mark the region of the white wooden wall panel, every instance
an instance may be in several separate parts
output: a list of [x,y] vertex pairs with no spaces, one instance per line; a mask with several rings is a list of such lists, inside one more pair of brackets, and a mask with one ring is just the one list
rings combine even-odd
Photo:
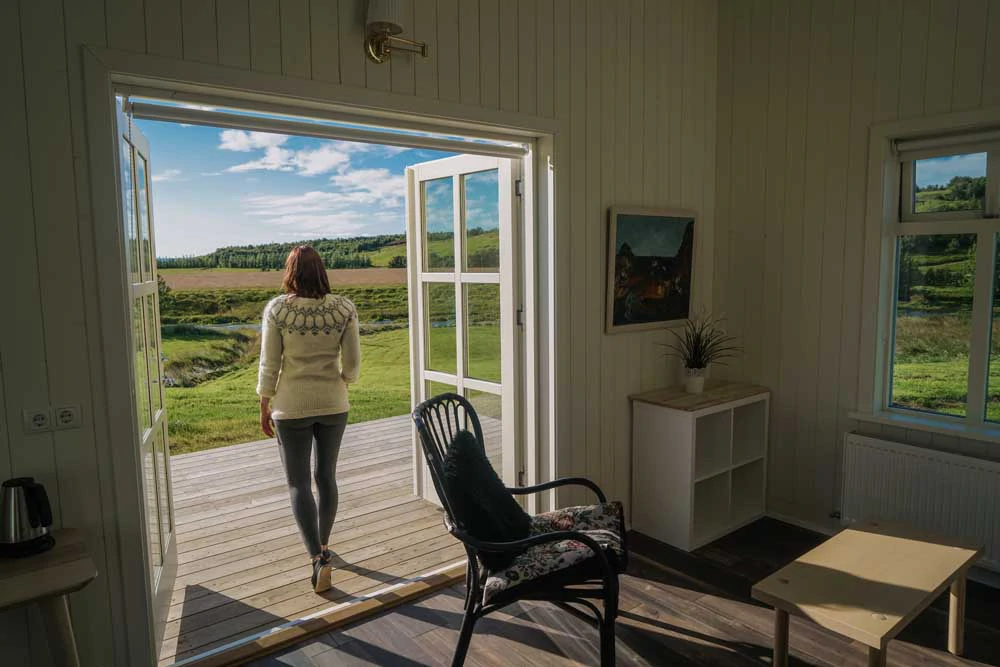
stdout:
[[[214,64],[219,62],[218,32],[217,21],[217,8],[215,3],[202,0],[182,0],[181,7],[183,35],[183,59],[193,61]],[[155,3],[150,3],[148,7],[154,7]]]
[[107,28],[107,35],[108,45],[113,48],[140,53],[146,50],[144,0],[106,0],[104,10]]
[[[0,473],[7,479],[21,468],[13,447],[26,447],[36,443],[26,442],[20,430],[20,410],[24,402],[47,400],[44,387],[18,387],[12,383],[18,374],[40,370],[36,362],[23,358],[23,350],[18,347],[11,327],[4,327],[0,334],[0,390],[4,395],[0,405],[4,409],[0,437]],[[29,175],[21,161],[27,157],[26,124],[23,105],[0,105],[0,124],[8,130],[0,134],[0,172],[6,176],[0,182],[0,197],[5,203],[11,220],[31,220],[32,212],[30,194],[25,190],[29,185]],[[17,284],[14,309],[19,313],[10,316],[15,322],[18,315],[29,313],[31,332],[38,333],[40,325],[39,307],[30,303],[30,299],[37,298],[37,272],[35,268],[33,224],[16,225],[4,239],[13,260],[4,264],[0,270],[7,284]],[[16,99],[23,97],[23,80],[21,62],[21,44],[17,5],[7,3],[0,6],[0,80],[10,96]],[[10,648],[10,659],[16,664],[30,664],[30,646],[26,609],[15,609],[0,613],[0,645]],[[29,344],[28,353],[34,351],[37,360],[43,358],[42,346]]]
[[365,87],[365,66],[366,58],[363,51],[364,21],[364,3],[359,0],[337,0],[339,12],[338,28],[340,37],[338,43],[340,54],[340,75],[342,84],[359,87]]
[[339,31],[339,8],[336,0],[309,0],[308,12],[309,40],[310,48],[307,55],[311,58],[310,69],[313,80],[340,83],[340,70],[338,43]]
[[984,67],[984,52],[988,25],[989,7],[989,0],[964,0],[958,3],[958,12],[956,36],[955,73],[952,95],[952,108],[957,111],[975,108],[979,106],[982,96],[982,86]]
[[[391,88],[392,92],[408,95],[413,95],[415,90],[414,72],[415,68],[415,59],[420,57],[408,51],[400,51],[393,55],[390,62]],[[404,28],[403,37],[414,39],[414,8],[412,2],[404,2],[401,6],[402,19]]]
[[[500,58],[500,38],[499,31],[494,28],[499,25],[500,5],[500,0],[480,0],[478,17],[480,38],[479,45],[479,73],[480,105],[486,108],[499,109],[500,83],[499,78]],[[504,55],[506,56],[508,52],[505,48]]]
[[[431,57],[379,66],[368,63],[362,52],[365,1],[361,0],[24,0],[0,5],[0,76],[17,103],[1,105],[3,199],[14,225],[5,236],[18,289],[11,317],[19,326],[0,329],[0,401],[7,426],[0,436],[0,475],[35,474],[50,489],[60,522],[85,531],[103,576],[72,600],[86,662],[111,666],[122,659],[125,628],[117,579],[119,552],[110,499],[101,499],[99,481],[112,470],[97,442],[105,440],[106,425],[99,409],[105,389],[101,369],[89,366],[101,343],[94,269],[101,258],[94,246],[88,170],[80,50],[84,44],[389,91],[404,110],[408,96],[451,101],[559,119],[562,130],[556,137],[555,266],[558,475],[581,474],[597,480],[612,497],[628,500],[630,465],[629,393],[675,381],[677,366],[661,356],[664,332],[608,336],[603,332],[607,209],[614,204],[689,207],[699,211],[698,249],[710,260],[715,221],[715,184],[725,171],[715,172],[717,154],[729,160],[729,146],[717,138],[717,119],[732,116],[731,104],[716,114],[716,98],[732,99],[732,92],[716,83],[718,22],[733,32],[746,30],[712,2],[685,0],[606,2],[598,0],[415,0],[409,35],[429,42]],[[62,402],[83,404],[83,429],[28,437],[19,429],[21,409]],[[0,639],[11,655],[32,655],[29,664],[46,665],[44,642],[24,612],[0,616]],[[698,289],[723,290],[709,263],[702,261]],[[587,494],[562,497],[560,502],[585,502]]]
[[283,74],[300,78],[311,78],[311,41],[310,8],[309,0],[281,0],[279,8],[279,16],[282,69]]
[[279,4],[278,0],[249,0],[250,38],[251,69],[258,72],[279,74],[282,70],[282,56],[280,23],[281,17]]
[[438,74],[437,65],[439,56],[435,52],[438,43],[437,34],[438,18],[436,0],[415,0],[414,9],[414,20],[412,33],[416,38],[428,43],[429,49],[429,58],[414,57],[414,87],[413,91],[416,96],[434,99],[438,98]]
[[[250,45],[250,28],[249,5],[247,0],[217,0],[216,6],[218,35],[217,36],[219,64],[249,70],[251,66]],[[337,44],[336,35],[332,43]],[[335,11],[337,5],[333,5]],[[319,25],[325,25],[322,21]]]
[[518,40],[517,32],[518,28],[518,3],[513,0],[505,0],[500,3],[498,21],[499,25],[498,35],[501,48],[498,67],[499,81],[499,108],[506,111],[518,111],[518,95],[517,84],[518,62],[521,56],[517,48]]
[[[874,123],[1000,104],[1000,4],[994,0],[856,0],[852,5],[832,0],[757,0],[741,3],[720,3],[716,166],[718,218],[716,226],[714,311],[728,315],[730,331],[744,338],[745,360],[721,371],[724,376],[767,384],[773,390],[769,508],[800,520],[824,525],[838,505],[842,432],[859,426],[846,415],[858,407],[858,374],[871,372],[873,357],[862,345],[862,313],[873,305],[862,301],[861,285],[874,277],[865,253],[873,240],[864,238],[869,127]],[[983,443],[870,425],[860,427],[915,444],[995,457]]]
[[145,19],[146,51],[151,55],[178,58],[184,57],[182,38],[183,31],[182,22],[181,0],[166,0],[145,6]]

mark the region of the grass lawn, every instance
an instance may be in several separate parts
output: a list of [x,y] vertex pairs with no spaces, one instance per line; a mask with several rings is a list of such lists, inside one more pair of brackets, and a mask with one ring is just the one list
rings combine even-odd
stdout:
[[[167,387],[166,394],[171,453],[177,454],[263,439],[258,422],[258,401],[255,391],[257,376],[257,347],[251,347],[241,358],[239,367],[192,387]],[[399,329],[362,336],[362,370],[360,380],[350,388],[350,424],[376,419],[407,414],[410,409],[410,374],[407,329]],[[470,328],[469,349],[470,375],[483,379],[500,380],[500,339],[498,326],[476,326]],[[441,359],[455,356],[455,328],[443,327],[433,331],[431,355]],[[164,355],[179,354],[197,347],[189,333],[176,336],[164,334]],[[224,340],[236,340],[237,334],[209,332],[210,345],[224,346]]]
[[[494,230],[469,236],[466,243],[467,252],[471,255],[482,252],[490,251],[499,252],[499,232]],[[398,256],[406,257],[406,243],[397,245],[385,246],[376,251],[365,253],[371,260],[374,267],[387,267],[392,258]],[[427,243],[427,252],[443,257],[454,257],[454,238],[434,238]]]
[[[896,406],[958,416],[965,416],[967,395],[970,326],[969,315],[939,315],[926,313],[918,316],[910,316],[900,312],[896,322],[896,346],[893,369],[892,403]],[[1000,422],[1000,324],[995,323],[988,381],[987,420]]]

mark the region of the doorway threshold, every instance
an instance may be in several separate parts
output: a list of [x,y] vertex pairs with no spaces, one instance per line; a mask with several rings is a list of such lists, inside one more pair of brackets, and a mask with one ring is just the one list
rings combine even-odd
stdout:
[[320,611],[230,643],[175,663],[171,667],[230,667],[243,664],[270,654],[316,635],[331,631],[412,601],[462,581],[465,577],[466,561],[460,561],[427,573],[402,580],[372,593],[352,597],[346,601]]

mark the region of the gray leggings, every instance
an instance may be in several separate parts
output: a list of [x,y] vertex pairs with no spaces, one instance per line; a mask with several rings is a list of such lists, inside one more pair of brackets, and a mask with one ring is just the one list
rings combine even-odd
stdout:
[[[328,544],[337,511],[339,496],[336,481],[336,464],[348,417],[347,412],[338,414],[274,421],[282,461],[285,469],[293,513],[301,533],[303,541],[311,556],[320,555],[322,545]],[[312,493],[310,475],[310,462],[314,440],[316,453],[314,476],[319,498],[318,509]]]

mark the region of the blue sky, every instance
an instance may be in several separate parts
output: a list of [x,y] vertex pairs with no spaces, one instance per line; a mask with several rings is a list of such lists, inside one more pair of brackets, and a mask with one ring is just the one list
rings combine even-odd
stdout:
[[[412,149],[142,120],[137,123],[150,142],[157,255],[162,257],[201,254],[222,246],[404,232],[405,166],[449,156],[439,151]],[[496,187],[494,178],[491,198],[485,189],[468,184],[469,225],[474,227],[476,218],[496,219]]]
[[918,187],[924,187],[928,185],[947,185],[951,178],[957,176],[981,177],[986,175],[986,153],[976,153],[921,160],[916,162],[916,171],[915,180]]

